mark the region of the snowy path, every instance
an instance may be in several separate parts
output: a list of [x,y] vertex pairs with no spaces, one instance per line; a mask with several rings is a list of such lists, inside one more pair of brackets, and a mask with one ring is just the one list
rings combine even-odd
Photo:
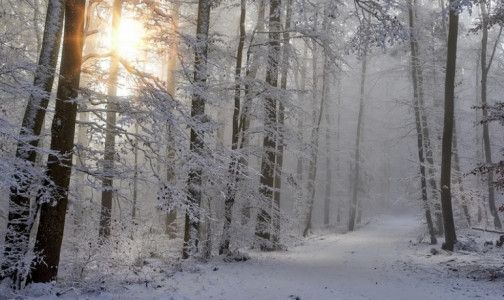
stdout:
[[[293,248],[286,252],[262,253],[251,253],[252,259],[246,262],[228,263],[217,261],[201,266],[198,272],[180,272],[161,282],[152,282],[147,288],[143,285],[129,285],[112,292],[85,294],[70,292],[61,297],[44,299],[185,299],[223,299],[227,300],[254,299],[299,299],[303,300],[348,299],[408,299],[503,299],[504,291],[503,282],[475,281],[462,276],[455,276],[439,266],[439,262],[428,256],[429,246],[414,247],[409,241],[416,238],[419,220],[404,217],[400,218],[395,217],[373,222],[355,232],[339,235],[314,236],[306,240],[304,245]],[[452,257],[444,254],[436,256],[449,261]]]
[[[415,233],[419,222],[410,217],[385,219],[371,224],[355,232],[340,235],[317,237],[288,252],[276,253],[256,254],[250,262],[218,265],[219,270],[215,271],[209,268],[204,274],[179,274],[175,277],[172,285],[179,296],[174,299],[285,299],[354,299],[471,299],[475,298],[486,299],[504,299],[504,289],[501,282],[477,282],[464,278],[444,280],[440,274],[419,274],[403,268],[404,262],[411,258],[410,240],[416,238]],[[196,286],[187,285],[187,280],[198,282]]]

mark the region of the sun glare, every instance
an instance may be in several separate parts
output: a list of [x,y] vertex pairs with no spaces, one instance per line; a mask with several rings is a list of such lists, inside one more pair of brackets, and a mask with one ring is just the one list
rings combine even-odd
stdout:
[[136,20],[123,18],[121,21],[119,32],[118,50],[120,56],[126,59],[132,59],[138,56],[142,46],[145,30],[142,24]]

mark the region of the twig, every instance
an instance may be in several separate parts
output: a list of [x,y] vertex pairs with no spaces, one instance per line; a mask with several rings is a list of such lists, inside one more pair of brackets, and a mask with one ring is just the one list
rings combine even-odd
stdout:
[[471,228],[471,229],[480,231],[493,233],[500,234],[504,235],[504,232],[502,231],[492,230],[480,228],[474,227]]

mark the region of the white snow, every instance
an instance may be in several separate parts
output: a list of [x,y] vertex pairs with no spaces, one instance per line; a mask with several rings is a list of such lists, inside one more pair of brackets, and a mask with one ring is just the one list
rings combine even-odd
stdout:
[[[492,268],[504,273],[504,249],[498,248],[473,252],[460,250],[452,254],[439,249],[440,245],[435,246],[439,254],[431,255],[430,250],[434,247],[420,241],[419,234],[426,230],[419,227],[420,217],[403,216],[399,217],[384,217],[370,222],[352,233],[315,235],[304,240],[303,244],[287,251],[263,253],[253,251],[248,253],[252,259],[245,262],[226,263],[217,258],[206,264],[196,264],[192,271],[177,272],[173,276],[146,274],[147,284],[127,284],[111,287],[104,286],[102,290],[84,293],[83,290],[65,287],[49,289],[47,285],[35,286],[22,293],[26,299],[214,299],[352,299],[504,299],[504,277],[493,278],[483,270]],[[64,293],[58,297],[55,292]]]

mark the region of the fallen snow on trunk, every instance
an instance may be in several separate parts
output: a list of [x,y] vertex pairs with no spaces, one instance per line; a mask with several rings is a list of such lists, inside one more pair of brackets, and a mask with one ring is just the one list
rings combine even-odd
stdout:
[[[460,251],[452,254],[440,250],[436,256],[430,253],[432,246],[418,242],[418,233],[423,232],[423,228],[419,228],[419,219],[411,217],[383,217],[378,221],[374,221],[354,232],[330,235],[315,235],[305,239],[303,245],[292,248],[288,251],[264,253],[256,252],[249,253],[251,259],[245,262],[227,263],[217,259],[207,264],[198,265],[196,270],[179,272],[168,278],[152,277],[144,284],[132,284],[85,293],[78,289],[61,288],[57,297],[55,288],[52,295],[38,295],[37,299],[231,299],[361,299],[479,299],[504,299],[504,282],[501,277],[472,276],[472,271],[489,267],[481,264],[487,261],[481,252]],[[500,254],[494,253],[493,267],[503,267],[503,253],[500,249]],[[32,294],[37,291],[37,287],[32,287]]]

